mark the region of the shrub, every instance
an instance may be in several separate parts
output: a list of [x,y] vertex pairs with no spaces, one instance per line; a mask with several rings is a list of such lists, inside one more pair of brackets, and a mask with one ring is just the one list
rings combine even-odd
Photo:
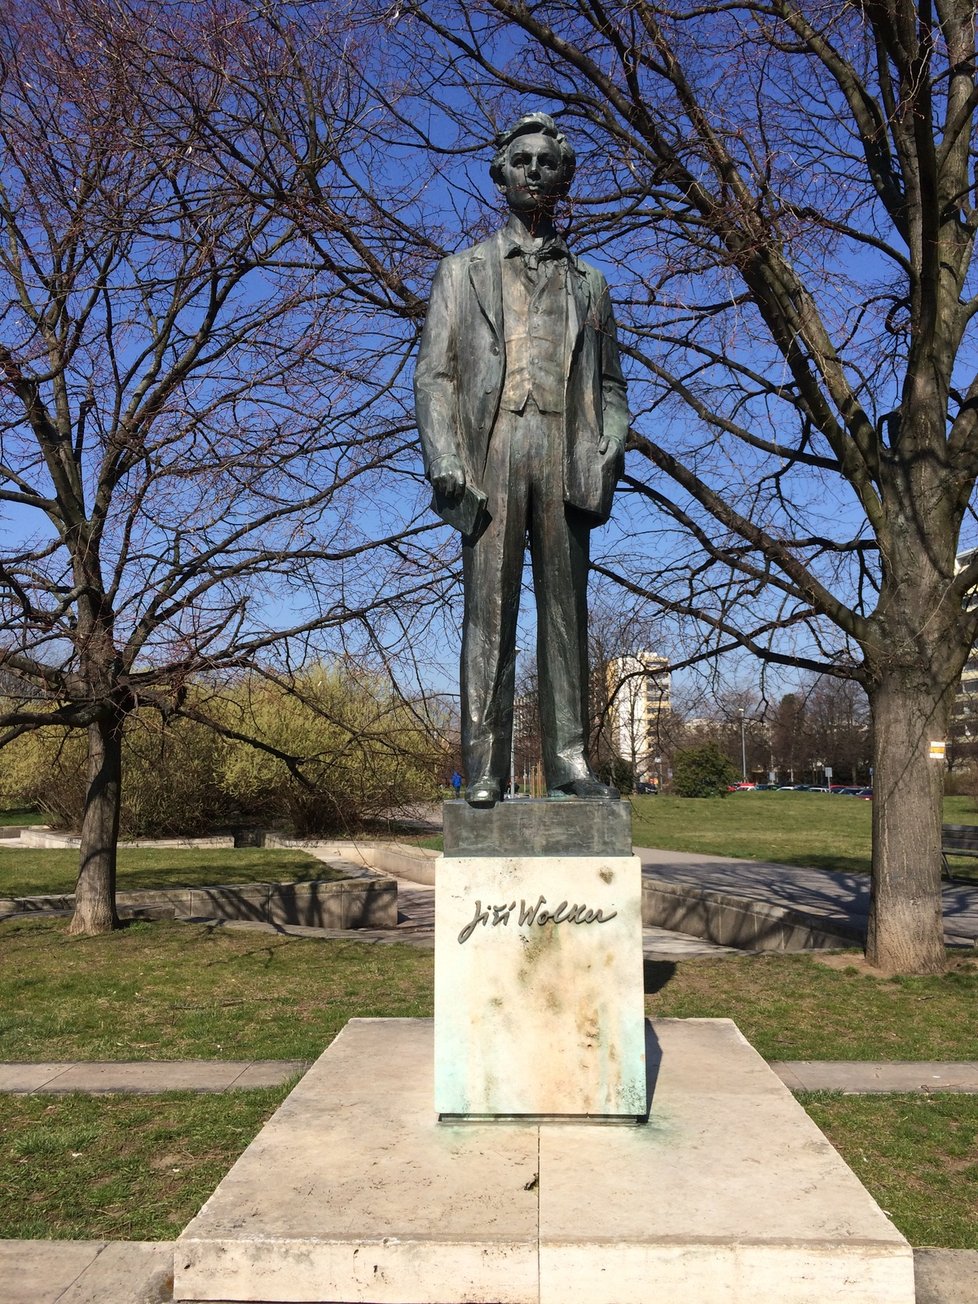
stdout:
[[[244,820],[285,826],[300,836],[355,828],[392,809],[437,798],[439,777],[446,769],[445,755],[431,722],[380,678],[333,667],[313,667],[286,685],[257,676],[244,676],[217,692],[200,683],[189,690],[187,706],[213,724],[180,717],[166,722],[149,710],[131,715],[124,740],[121,834],[124,838],[198,835]],[[85,733],[45,727],[16,739],[4,748],[0,765],[0,804],[37,807],[57,826],[77,830],[81,823],[87,783]],[[251,737],[300,760],[301,781],[282,759],[243,740]]]
[[700,798],[727,794],[728,786],[738,778],[738,772],[733,764],[714,742],[679,751],[673,757],[673,790],[678,796]]
[[[123,741],[123,782],[119,834],[124,838],[204,834],[227,817],[227,800],[218,783],[219,739],[206,727],[181,719],[165,726],[157,715],[147,712],[132,715]],[[54,826],[76,830],[80,829],[87,786],[86,738],[83,731],[68,733],[61,729],[44,728],[18,738],[3,749],[0,799],[38,808]]]
[[634,766],[623,758],[616,756],[601,762],[595,768],[595,774],[601,781],[614,787],[623,795],[630,795],[634,792],[635,775]]
[[302,758],[298,778],[277,756],[232,739],[224,744],[221,785],[236,806],[258,820],[280,819],[301,836],[353,827],[403,805],[436,798],[446,761],[429,724],[381,678],[334,667],[314,667],[296,678],[290,690],[277,683],[254,678],[241,681],[208,709],[220,723],[237,733],[259,737],[269,746]]

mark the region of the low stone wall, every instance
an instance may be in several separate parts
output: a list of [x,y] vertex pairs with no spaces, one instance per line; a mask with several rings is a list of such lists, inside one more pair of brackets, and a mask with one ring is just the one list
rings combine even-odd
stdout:
[[297,839],[269,833],[265,838],[263,845],[270,848],[293,848],[312,852],[321,858],[325,855],[336,856],[346,862],[357,862],[373,870],[429,886],[435,884],[435,863],[441,852],[396,842],[379,841],[344,841]]
[[[117,906],[120,916],[129,918],[246,920],[332,929],[389,929],[397,926],[397,885],[393,879],[362,871],[345,880],[298,883],[262,883],[122,892],[117,893]],[[26,898],[0,899],[0,915],[69,912],[75,907],[73,893]]]
[[847,921],[753,901],[643,875],[642,894],[643,926],[660,927],[702,938],[724,946],[753,951],[799,952],[808,950],[850,948],[865,942],[865,929]]
[[[144,839],[120,842],[120,846],[128,848],[167,848],[226,849],[233,848],[235,844],[233,836],[222,836],[190,838]],[[81,841],[80,835],[57,832],[42,826],[19,830],[19,840],[22,846],[38,849],[79,849]]]
[[364,849],[364,853],[368,858],[368,863],[377,870],[417,883],[431,886],[435,885],[435,864],[441,853],[434,850],[413,847],[403,844],[377,842]]

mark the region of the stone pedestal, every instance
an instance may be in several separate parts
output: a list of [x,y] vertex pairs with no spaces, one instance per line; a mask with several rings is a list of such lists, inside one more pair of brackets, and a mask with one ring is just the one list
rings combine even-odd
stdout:
[[445,854],[436,864],[435,931],[435,1106],[442,1117],[570,1117],[634,1122],[647,1113],[645,1060],[640,861],[631,854],[630,807],[627,803],[517,800],[481,810],[456,801],[445,805]]
[[647,1113],[645,1060],[640,861],[633,856],[445,857],[436,863],[435,940],[435,1107],[442,1116],[577,1116],[634,1121]]
[[632,851],[631,834],[631,806],[629,802],[540,799],[519,799],[501,802],[490,808],[475,808],[460,800],[443,803],[444,851],[447,856],[508,857],[630,855]]

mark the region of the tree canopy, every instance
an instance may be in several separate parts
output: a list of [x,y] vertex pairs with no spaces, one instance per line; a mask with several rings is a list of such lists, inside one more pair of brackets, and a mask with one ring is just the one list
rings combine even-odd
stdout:
[[361,647],[403,635],[413,603],[438,600],[426,521],[416,520],[412,422],[396,394],[422,305],[402,274],[426,239],[395,216],[397,194],[381,178],[378,110],[365,122],[359,66],[371,50],[337,14],[262,12],[236,0],[188,6],[79,0],[24,0],[0,19],[0,499],[7,535],[0,561],[0,666],[21,685],[0,715],[0,743],[36,726],[61,725],[88,733],[88,790],[75,924],[79,929],[111,926],[123,730],[130,713],[152,707],[166,719],[191,709],[187,691],[195,676],[227,674],[248,666],[302,664],[329,629]]
[[976,56],[973,5],[963,0],[850,4],[834,0],[746,0],[684,7],[634,0],[609,8],[591,1],[418,0],[400,8],[395,31],[431,75],[417,87],[415,119],[440,123],[436,147],[455,169],[502,122],[532,102],[549,109],[579,148],[580,166],[567,222],[571,241],[608,265],[629,360],[633,424],[626,490],[627,541],[603,571],[698,634],[702,656],[739,646],[775,663],[860,679],[869,693],[875,721],[876,852],[869,955],[884,967],[931,969],[944,965],[939,898],[941,768],[928,761],[928,740],[945,736],[950,702],[978,617],[966,600],[978,577],[978,555],[956,569],[955,557],[974,537],[973,499],[978,460],[974,269]]

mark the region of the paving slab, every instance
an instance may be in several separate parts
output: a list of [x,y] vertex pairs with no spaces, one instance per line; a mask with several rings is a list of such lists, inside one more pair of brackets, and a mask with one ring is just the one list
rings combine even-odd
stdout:
[[823,1304],[827,1299],[893,1304],[914,1299],[910,1249],[838,1154],[730,1021],[660,1019],[651,1023],[658,1051],[649,1124],[643,1128],[600,1131],[579,1126],[541,1131],[541,1304],[638,1304],[648,1298],[648,1282],[656,1282],[656,1296],[673,1304],[738,1304],[751,1300]]
[[806,1061],[802,1062],[772,1062],[770,1067],[792,1091],[837,1091],[849,1094],[904,1092],[978,1093],[978,1061],[946,1062],[905,1061],[873,1062]]
[[24,1093],[47,1090],[57,1090],[56,1084],[59,1079],[74,1066],[70,1063],[54,1062],[19,1063],[0,1063],[0,1091],[15,1093]]
[[[192,1090],[205,1092],[278,1086],[309,1069],[308,1061],[249,1061],[207,1061],[185,1062],[20,1063],[0,1063],[0,1091],[15,1094],[64,1094],[72,1092],[147,1094],[167,1090]],[[791,1091],[839,1091],[850,1094],[898,1092],[933,1092],[978,1094],[978,1061],[948,1062],[774,1061],[769,1066]]]
[[531,1304],[536,1298],[537,1135],[534,1129],[515,1124],[439,1127],[433,1104],[433,1020],[360,1019],[349,1022],[240,1158],[176,1243],[174,1295],[176,1299],[278,1301],[358,1300],[389,1304],[486,1298],[473,1292],[489,1276],[498,1285],[493,1304]]
[[214,1092],[277,1085],[304,1071],[308,1064],[303,1061],[200,1061],[77,1062],[58,1064],[0,1064],[0,1091],[22,1094],[38,1093],[59,1094],[78,1092],[97,1094],[119,1093],[144,1094],[172,1091]]
[[651,1024],[651,1113],[648,1125],[557,1123],[438,1123],[433,1107],[433,1029],[431,1020],[353,1020],[257,1137],[176,1243],[174,1298],[198,1301],[332,1301],[417,1304],[647,1304],[651,1292],[669,1304],[826,1304],[914,1304],[913,1259],[909,1246],[783,1085],[728,1020],[659,1020]]
[[0,1241],[0,1298],[4,1304],[161,1304],[172,1299],[172,1244],[164,1242],[44,1241],[7,1241]]
[[914,1251],[916,1286],[916,1304],[975,1304],[978,1299],[978,1251],[921,1248]]

